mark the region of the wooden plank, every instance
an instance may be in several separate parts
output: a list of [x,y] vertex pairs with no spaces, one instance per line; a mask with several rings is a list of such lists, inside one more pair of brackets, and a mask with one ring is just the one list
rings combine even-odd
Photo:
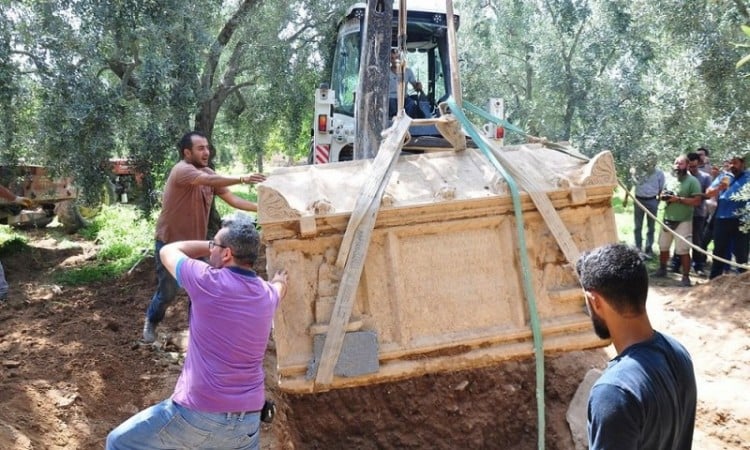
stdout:
[[371,167],[370,174],[358,197],[340,248],[337,263],[343,262],[344,268],[323,348],[315,377],[314,392],[329,390],[333,382],[333,372],[342,348],[346,325],[349,321],[357,288],[359,283],[382,196],[404,142],[411,120],[407,115],[400,115],[388,132]]
[[398,115],[393,125],[384,132],[386,136],[370,168],[370,174],[358,196],[349,219],[348,225],[341,244],[336,262],[336,266],[340,269],[344,268],[347,261],[355,230],[357,229],[370,208],[376,203],[378,208],[387,182],[396,160],[405,141],[405,137],[412,119],[405,115]]
[[574,267],[580,256],[580,250],[578,249],[569,232],[553,205],[543,187],[537,186],[533,179],[527,175],[526,171],[521,169],[514,164],[513,160],[507,157],[503,152],[493,148],[493,153],[497,159],[519,185],[524,190],[528,193],[558,244],[565,257]]

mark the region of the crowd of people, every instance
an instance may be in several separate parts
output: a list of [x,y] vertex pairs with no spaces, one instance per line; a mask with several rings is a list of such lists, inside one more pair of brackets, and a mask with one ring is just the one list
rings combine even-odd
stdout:
[[[744,154],[733,154],[724,161],[721,167],[710,163],[709,150],[703,146],[694,151],[677,157],[673,163],[673,178],[668,178],[656,165],[656,155],[649,155],[640,170],[631,170],[635,191],[636,205],[634,209],[634,243],[644,259],[652,258],[656,218],[659,214],[660,204],[663,209],[662,222],[658,243],[659,247],[659,267],[653,275],[657,277],[666,277],[669,269],[682,274],[681,286],[691,286],[690,273],[711,279],[728,272],[745,272],[743,265],[747,264],[750,245],[748,232],[743,230],[741,215],[748,202],[739,195],[749,178]],[[707,249],[713,241],[712,259],[707,257]],[[646,216],[646,237],[644,246],[643,233],[644,216]],[[674,241],[674,250],[670,258],[670,249]],[[737,264],[728,264],[721,260],[732,261]],[[706,271],[710,259],[710,272]]]

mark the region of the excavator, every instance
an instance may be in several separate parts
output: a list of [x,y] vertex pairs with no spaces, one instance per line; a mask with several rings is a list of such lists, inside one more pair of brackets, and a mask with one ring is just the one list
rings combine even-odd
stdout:
[[[259,188],[258,220],[266,248],[267,273],[283,267],[290,270],[288,292],[274,320],[278,388],[289,393],[306,394],[394,381],[435,373],[484,367],[508,360],[533,357],[537,360],[537,397],[543,397],[543,360],[545,354],[601,347],[610,343],[595,336],[574,268],[581,251],[618,240],[611,200],[617,182],[613,157],[606,151],[589,158],[568,145],[526,135],[502,117],[502,99],[488,99],[488,110],[462,100],[456,34],[460,17],[449,0],[423,1],[401,0],[393,7],[391,45],[400,52],[399,109],[392,118],[383,109],[367,116],[386,119],[374,157],[358,159],[358,140],[371,124],[360,115],[377,94],[382,101],[387,93],[367,91],[361,64],[367,60],[366,27],[375,2],[352,5],[338,26],[331,82],[316,90],[310,165],[276,169]],[[407,62],[426,88],[415,100],[423,103],[413,118],[405,110],[404,68]],[[505,146],[503,134],[520,133],[526,143]],[[468,116],[484,120],[477,126]]]

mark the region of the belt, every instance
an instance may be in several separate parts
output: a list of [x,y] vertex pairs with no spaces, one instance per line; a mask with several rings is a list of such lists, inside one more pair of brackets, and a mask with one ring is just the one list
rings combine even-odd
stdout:
[[246,415],[254,414],[259,413],[262,411],[260,410],[256,410],[252,411],[248,411],[232,412],[227,412],[226,415],[227,419],[231,419],[233,416],[237,416],[240,421],[242,421]]
[[654,196],[646,196],[648,197],[640,196],[636,196],[635,198],[639,200],[654,200],[658,197]]
[[252,411],[229,412],[225,414],[240,415],[245,415],[250,414],[259,413],[262,411],[260,410],[254,410]]

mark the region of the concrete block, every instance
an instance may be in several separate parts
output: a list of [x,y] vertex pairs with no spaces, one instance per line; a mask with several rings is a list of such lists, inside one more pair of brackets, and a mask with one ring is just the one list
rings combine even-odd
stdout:
[[[345,332],[342,350],[334,369],[334,375],[342,377],[353,377],[368,374],[375,373],[379,370],[377,333],[371,331]],[[326,335],[322,334],[314,335],[313,342],[314,359],[310,363],[305,379],[313,379],[322,354]]]

